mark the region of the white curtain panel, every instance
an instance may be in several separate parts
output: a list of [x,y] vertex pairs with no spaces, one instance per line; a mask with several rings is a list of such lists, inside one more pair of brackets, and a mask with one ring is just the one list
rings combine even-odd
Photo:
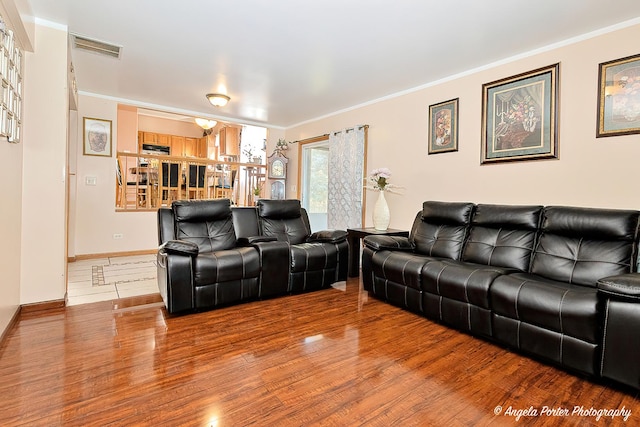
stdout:
[[327,227],[331,229],[337,229],[358,228],[362,227],[363,169],[365,142],[365,126],[357,126],[356,127],[330,133],[329,140],[329,170]]

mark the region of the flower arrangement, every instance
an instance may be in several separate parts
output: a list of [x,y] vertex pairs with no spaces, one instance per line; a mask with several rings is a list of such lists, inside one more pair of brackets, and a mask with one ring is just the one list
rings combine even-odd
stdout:
[[391,171],[387,168],[379,168],[371,171],[371,173],[368,177],[367,180],[369,184],[364,187],[375,190],[384,191],[392,191],[400,187],[390,184],[389,180],[391,176]]
[[289,143],[285,140],[281,138],[280,138],[276,144],[276,150],[281,151],[288,150],[288,145]]

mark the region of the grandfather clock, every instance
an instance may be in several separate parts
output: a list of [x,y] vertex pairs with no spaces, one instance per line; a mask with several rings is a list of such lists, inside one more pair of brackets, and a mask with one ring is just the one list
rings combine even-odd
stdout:
[[282,154],[280,150],[275,150],[268,158],[267,176],[270,182],[270,190],[271,198],[279,200],[285,199],[286,179],[287,167],[288,159]]

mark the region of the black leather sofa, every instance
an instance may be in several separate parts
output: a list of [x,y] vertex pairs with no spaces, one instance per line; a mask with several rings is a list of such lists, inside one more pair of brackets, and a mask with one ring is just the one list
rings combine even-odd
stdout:
[[257,207],[231,207],[229,199],[174,201],[171,207],[158,209],[158,230],[159,246],[157,257],[159,290],[168,312],[173,313],[202,310],[295,292],[304,292],[328,287],[334,282],[346,280],[348,264],[348,244],[344,230],[329,230],[311,233],[307,214],[298,200],[259,200]]
[[364,288],[376,297],[434,320],[588,376],[606,378],[640,389],[640,275],[637,270],[640,211],[551,206],[515,206],[428,201],[417,215],[408,238],[392,236],[369,236],[364,239],[362,266]]

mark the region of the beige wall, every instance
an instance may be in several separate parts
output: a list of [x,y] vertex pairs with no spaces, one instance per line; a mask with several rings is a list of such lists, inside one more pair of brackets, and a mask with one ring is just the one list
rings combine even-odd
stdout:
[[125,151],[135,153],[137,152],[138,113],[136,107],[128,106],[119,104],[117,107],[117,125],[115,133],[117,136],[117,146],[114,146],[113,154],[115,155],[116,151]]
[[66,186],[68,102],[67,71],[67,32],[36,24],[36,51],[25,55],[24,99],[23,168],[21,279],[21,304],[62,299],[65,293]]
[[[0,287],[0,336],[5,332],[12,318],[17,312],[20,305],[20,300],[22,229],[22,200],[23,194],[22,183],[24,148],[24,137],[22,142],[18,144],[11,144],[4,140],[0,139],[0,159],[2,159],[2,168],[0,168],[0,181],[10,184],[5,186],[3,200],[0,206],[0,234],[3,238],[3,243],[0,247],[0,272],[2,272],[2,283]],[[16,3],[10,0],[1,0],[0,5],[0,13],[4,18],[11,29],[22,34],[22,39],[27,42],[24,48],[28,50],[33,43],[34,35],[33,24],[27,25],[20,30],[15,26],[23,26],[19,14],[30,7],[24,0],[20,0]]]
[[[113,157],[86,156],[82,154],[82,147],[79,143],[77,155],[77,197],[75,229],[76,233],[75,246],[77,255],[100,254],[154,249],[157,245],[156,212],[115,212],[116,172],[116,161],[115,152],[118,146],[118,136],[115,130],[112,136]],[[90,117],[111,120],[113,130],[118,129],[118,107],[116,102],[106,99],[80,94],[79,100],[77,133],[81,136],[83,117]],[[86,185],[86,177],[97,177],[96,186]],[[113,234],[123,234],[123,239],[114,239]]]
[[140,115],[138,119],[138,130],[158,133],[163,134],[173,135],[196,138],[201,138],[203,135],[203,130],[193,121],[179,121],[149,116]]
[[[468,201],[484,203],[523,204],[561,204],[583,206],[640,209],[640,198],[634,178],[640,153],[640,135],[601,138],[595,139],[596,119],[598,63],[639,53],[640,25],[636,25],[464,76],[401,96],[379,102],[286,130],[287,140],[298,140],[361,124],[370,124],[367,157],[368,163],[367,174],[372,168],[389,167],[393,174],[391,182],[405,187],[403,195],[390,194],[387,198],[391,212],[390,227],[407,229],[424,200]],[[559,160],[548,160],[480,165],[481,133],[481,102],[482,84],[552,64],[560,62],[559,131]],[[428,105],[459,97],[459,152],[427,155]],[[368,191],[366,225],[371,226],[375,194]],[[293,171],[297,170],[297,158],[290,162]]]
[[4,139],[0,139],[0,156],[3,165],[0,169],[0,180],[11,185],[5,185],[3,199],[0,205],[0,234],[4,243],[0,246],[0,270],[2,274],[2,283],[0,287],[0,336],[6,328],[20,305],[20,268],[21,256],[22,188],[21,184],[23,151],[24,144],[10,144]]
[[[113,121],[113,129],[118,130],[123,128],[118,119],[124,115],[122,109],[118,110],[118,104],[111,100],[80,94],[79,101],[77,130],[79,141],[77,149],[77,201],[75,211],[75,238],[73,245],[77,256],[145,250],[154,250],[157,246],[157,212],[115,212],[115,152],[120,149],[118,131],[113,134],[113,156],[109,158],[82,155],[82,117],[100,118]],[[161,133],[197,137],[202,137],[202,129],[195,124],[147,116],[138,116],[138,129]],[[98,185],[88,187],[85,183],[87,176],[96,176]],[[271,141],[272,150],[278,138],[284,135],[282,131],[271,131],[270,138],[275,135],[275,140]],[[123,234],[123,239],[113,239],[113,234]],[[131,123],[124,126],[129,137]],[[133,120],[129,114],[125,114],[126,120]],[[124,149],[131,149],[129,140]]]

